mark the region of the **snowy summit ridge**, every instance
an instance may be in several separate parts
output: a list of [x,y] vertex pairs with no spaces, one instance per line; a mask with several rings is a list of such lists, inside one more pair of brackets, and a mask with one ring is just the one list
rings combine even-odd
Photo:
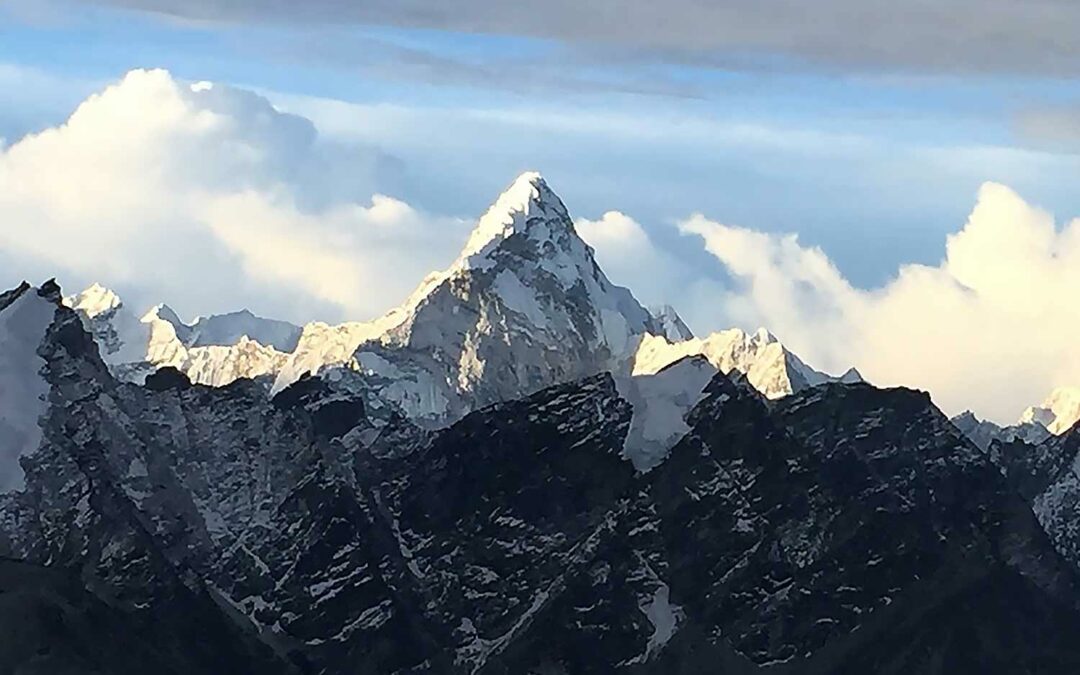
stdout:
[[478,221],[459,257],[457,265],[463,265],[477,260],[514,234],[530,235],[531,216],[550,212],[556,215],[568,216],[564,205],[548,186],[539,172],[531,171],[522,174],[501,194]]
[[644,338],[634,357],[632,371],[633,375],[654,375],[680,359],[696,355],[704,356],[715,368],[726,374],[734,370],[744,374],[751,385],[769,399],[778,399],[806,388],[834,381],[852,383],[863,381],[857,370],[851,369],[839,377],[834,377],[813,369],[788,350],[766,329],[762,328],[752,334],[736,329],[720,331],[701,339],[688,339],[673,341],[665,335],[649,335]]
[[72,308],[83,313],[88,318],[92,319],[116,310],[123,304],[116,293],[98,283],[94,283],[79,294],[65,298],[64,302]]
[[[701,356],[718,371],[741,371],[766,397],[777,398],[833,378],[808,367],[765,330],[751,336],[735,329],[696,339],[671,305],[647,311],[628,290],[612,283],[598,266],[592,248],[577,234],[567,207],[538,172],[529,171],[516,178],[479,219],[459,255],[445,270],[429,274],[403,303],[376,320],[335,325],[315,322],[299,327],[254,316],[246,311],[202,318],[189,325],[163,304],[137,319],[115,294],[98,284],[67,300],[98,340],[106,362],[123,379],[138,380],[157,367],[172,366],[186,373],[193,382],[221,386],[239,378],[266,378],[275,394],[307,374],[319,374],[338,387],[363,394],[374,409],[388,405],[425,424],[441,425],[485,405],[519,398],[547,387],[609,370],[621,378],[650,376],[648,393],[626,383],[622,388],[645,405],[662,394],[678,402],[677,411],[689,410],[704,385],[701,366],[665,373],[662,386],[651,377],[683,358]],[[674,373],[695,373],[679,393]],[[664,415],[673,430],[683,428],[670,407]],[[658,432],[667,444],[674,432]],[[844,381],[862,379],[849,374]]]
[[592,250],[577,234],[565,206],[537,173],[527,173],[515,180],[478,221],[462,252],[447,270],[430,275],[403,305],[372,324],[351,326],[344,332],[361,337],[348,365],[366,380],[364,386],[379,388],[383,398],[405,410],[411,417],[429,420],[455,419],[473,408],[526,395],[550,385],[616,368],[636,346],[638,337],[654,329],[654,319],[627,290],[611,283],[596,264]]
[[1080,419],[1080,387],[1058,387],[1038,406],[1029,407],[1020,418],[1020,424],[1038,423],[1046,427],[1052,434],[1059,435],[1064,433],[1074,426]]

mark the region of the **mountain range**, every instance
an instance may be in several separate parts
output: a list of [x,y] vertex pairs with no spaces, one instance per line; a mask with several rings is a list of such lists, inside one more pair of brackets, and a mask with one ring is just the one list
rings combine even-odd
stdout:
[[0,672],[53,673],[493,673],[833,673],[1078,672],[1080,617],[1080,395],[1063,388],[1008,429],[965,415],[949,420],[922,391],[874,388],[853,369],[837,377],[814,370],[763,329],[750,335],[736,328],[696,339],[671,307],[650,311],[604,275],[560,200],[538,174],[520,176],[479,221],[463,251],[445,271],[429,275],[403,304],[373,322],[295,326],[241,312],[184,322],[164,304],[139,315],[101,285],[65,298],[54,282],[0,293],[0,623],[11,640],[0,646]]

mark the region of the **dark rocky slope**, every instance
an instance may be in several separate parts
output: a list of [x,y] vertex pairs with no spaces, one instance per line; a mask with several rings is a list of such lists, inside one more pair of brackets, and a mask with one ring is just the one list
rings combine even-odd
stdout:
[[[244,380],[220,389],[190,385],[182,375],[165,370],[142,387],[114,381],[74,313],[59,306],[39,349],[49,390],[41,446],[21,460],[27,487],[0,495],[0,556],[21,561],[0,566],[0,622],[25,629],[17,647],[0,649],[0,672],[129,672],[134,665],[176,673],[654,673],[1075,672],[1080,654],[1077,576],[1059,530],[1045,532],[1027,500],[1068,479],[1070,459],[1049,460],[1045,478],[1018,491],[991,454],[978,450],[919,392],[837,384],[809,389],[769,406],[745,386],[717,374],[687,421],[691,430],[658,467],[641,474],[621,455],[632,412],[605,374],[476,411],[441,431],[422,430],[401,419],[369,422],[360,403],[307,378],[269,400],[259,386]],[[122,632],[137,644],[129,650],[87,654],[84,644],[111,644]]]

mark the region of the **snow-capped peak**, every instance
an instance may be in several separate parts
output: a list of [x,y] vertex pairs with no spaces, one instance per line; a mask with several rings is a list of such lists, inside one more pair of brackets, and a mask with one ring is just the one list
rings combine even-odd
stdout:
[[858,369],[854,367],[851,367],[836,379],[838,382],[846,384],[853,384],[862,383],[866,381]]
[[694,334],[671,305],[667,304],[649,308],[650,313],[654,319],[655,327],[668,341],[674,343],[694,339]]
[[292,352],[296,347],[302,332],[300,327],[284,321],[262,318],[245,309],[240,311],[198,318],[190,327],[189,346],[227,346],[236,344],[245,336],[263,345],[271,347],[282,352]]
[[403,305],[370,324],[350,324],[346,330],[306,330],[300,346],[278,378],[274,388],[279,390],[304,373],[330,365],[347,365],[361,373],[367,388],[376,390],[415,417],[433,420],[453,419],[475,407],[519,397],[548,386],[617,368],[636,346],[637,337],[653,329],[657,322],[626,290],[611,283],[597,266],[591,248],[578,236],[564,204],[538,173],[522,174],[481,217],[458,258],[445,271],[429,275]]
[[158,319],[163,320],[175,325],[185,325],[176,312],[168,305],[163,303],[159,303],[146,312],[142,318],[144,322],[154,319]]
[[153,326],[157,322],[162,322],[170,327],[176,338],[182,342],[186,343],[190,337],[190,328],[181,320],[176,312],[170,306],[160,303],[153,307],[142,316],[140,322]]
[[987,450],[994,441],[1011,442],[1015,440],[1021,440],[1033,445],[1043,442],[1051,435],[1049,430],[1041,423],[1037,421],[1025,421],[1013,426],[1003,427],[992,422],[978,418],[972,411],[968,410],[951,418],[952,423],[970,440],[978,447],[983,450]]
[[784,397],[807,387],[834,381],[850,383],[863,380],[853,368],[839,378],[814,370],[789,351],[769,332],[763,328],[750,335],[738,328],[716,332],[704,338],[672,342],[664,336],[652,335],[644,336],[633,360],[631,373],[636,376],[656,374],[671,364],[691,355],[701,355],[726,375],[733,370],[744,374],[751,385],[768,398],[773,399]]
[[156,368],[171,367],[184,371],[193,382],[221,386],[240,378],[253,378],[276,373],[284,363],[287,352],[295,348],[301,333],[300,328],[286,322],[263,319],[246,310],[227,314],[202,317],[189,326],[168,305],[158,304],[140,316],[126,307],[117,294],[98,283],[82,292],[64,299],[64,303],[77,312],[85,327],[97,342],[102,359],[118,379],[140,382]]
[[458,259],[457,266],[473,267],[482,263],[483,256],[514,234],[524,234],[545,237],[552,235],[549,229],[551,223],[569,222],[566,207],[550,188],[538,172],[527,172],[520,175],[496,200],[479,220]]
[[1020,419],[1020,424],[1033,423],[1040,423],[1055,435],[1064,433],[1073,427],[1080,419],[1080,387],[1058,387],[1038,406],[1033,406],[1024,411]]
[[65,297],[63,301],[65,305],[84,314],[88,318],[92,319],[117,309],[122,305],[121,299],[115,292],[98,283],[94,283],[82,292],[72,296]]

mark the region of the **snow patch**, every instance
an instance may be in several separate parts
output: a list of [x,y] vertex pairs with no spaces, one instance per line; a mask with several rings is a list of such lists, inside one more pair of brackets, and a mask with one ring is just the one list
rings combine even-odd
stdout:
[[661,583],[655,592],[650,601],[642,610],[654,628],[654,632],[649,638],[646,650],[646,660],[658,652],[670,641],[676,630],[681,617],[681,609],[670,602],[670,590],[667,584]]
[[544,329],[549,327],[548,317],[536,296],[536,292],[524,285],[517,275],[504,268],[495,278],[493,289],[506,307],[511,310],[524,316],[532,326]]
[[647,471],[662,463],[669,451],[689,430],[684,418],[701,399],[703,390],[718,371],[703,357],[687,357],[656,373],[616,379],[618,392],[633,406],[633,415],[624,445],[623,455],[640,471]]

